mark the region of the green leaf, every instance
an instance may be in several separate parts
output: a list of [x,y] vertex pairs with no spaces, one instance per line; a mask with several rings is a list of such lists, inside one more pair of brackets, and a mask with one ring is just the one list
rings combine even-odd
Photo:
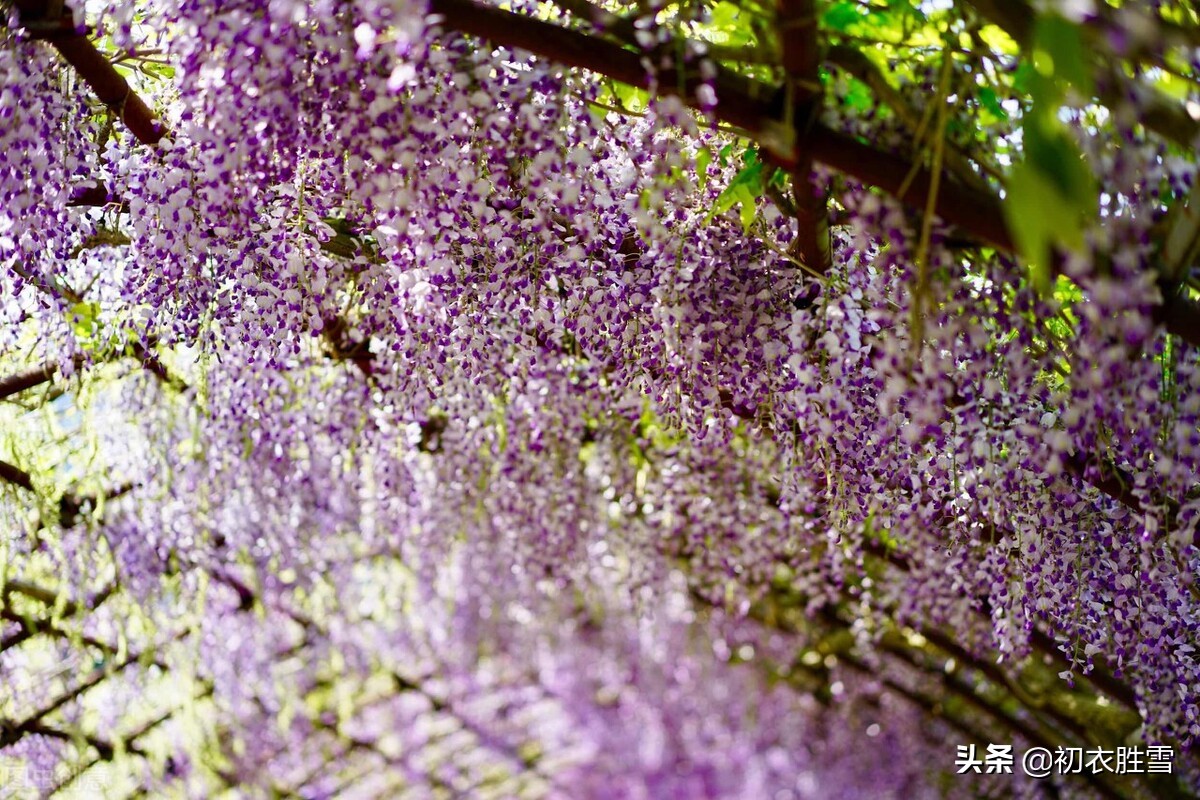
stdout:
[[1061,194],[1055,181],[1042,173],[1033,162],[1024,161],[1015,166],[1008,180],[1005,213],[1019,250],[1029,266],[1035,287],[1041,292],[1049,292],[1051,288],[1051,248],[1057,244],[1078,249],[1083,243],[1083,219],[1077,206]]
[[755,198],[761,192],[762,182],[762,177],[764,166],[762,162],[754,161],[740,171],[731,183],[729,189],[735,190],[742,187],[748,188],[752,188]]
[[724,2],[719,2],[712,7],[709,18],[709,23],[714,30],[723,31],[736,27],[739,14],[739,10],[737,6],[732,3]]
[[175,70],[174,66],[167,64],[161,64],[150,62],[142,62],[137,65],[137,69],[149,77],[159,79],[173,79],[175,75]]
[[1014,89],[1023,94],[1027,94],[1031,93],[1033,80],[1037,74],[1029,60],[1022,60],[1014,71],[1012,80]]
[[1031,60],[1024,62],[1014,82],[1028,93],[1033,103],[1022,122],[1023,160],[1014,168],[1009,180],[1006,215],[1019,249],[1029,265],[1035,288],[1044,293],[1051,291],[1051,248],[1057,245],[1072,248],[1081,248],[1086,217],[1095,215],[1097,198],[1095,179],[1077,143],[1058,116],[1064,101],[1064,86],[1070,85],[1088,97],[1092,90],[1092,77],[1078,27],[1058,15],[1046,15],[1038,20]]
[[749,44],[754,41],[753,15],[743,13],[736,3],[718,2],[712,7],[708,21],[699,27],[705,34],[704,38],[719,44],[734,46],[741,46]]
[[916,22],[925,22],[927,18],[919,7],[919,3],[915,4],[909,0],[888,0],[887,5],[889,10],[901,18],[901,19],[908,18]]
[[640,112],[648,108],[649,96],[645,90],[621,82],[613,81],[611,85],[614,92],[622,107],[632,112]]
[[698,182],[700,189],[705,189],[708,179],[707,170],[713,159],[712,151],[707,146],[702,146],[697,151],[695,158],[695,166]]
[[739,200],[741,204],[739,211],[739,216],[743,229],[744,233],[748,233],[755,219],[757,212],[756,196],[751,194],[749,190],[742,186],[739,192]]
[[[1057,14],[1047,14],[1039,17],[1034,36],[1034,65],[1044,74],[1070,84],[1086,97],[1090,97],[1093,92],[1093,77],[1079,27]],[[1046,72],[1042,62],[1047,61],[1050,72]],[[1039,59],[1039,56],[1048,56],[1048,59]]]
[[1069,306],[1082,300],[1083,296],[1082,289],[1065,275],[1059,275],[1056,280],[1054,290],[1054,298],[1060,303],[1065,306]]
[[843,1],[833,4],[822,17],[822,21],[825,27],[844,33],[849,27],[862,19],[857,4]]
[[744,157],[747,166],[742,169],[716,199],[706,218],[706,222],[740,204],[741,208],[739,214],[744,228],[747,232],[756,214],[756,200],[762,194],[764,165],[753,150],[747,150]]
[[986,87],[979,88],[978,95],[982,107],[1000,119],[1007,119],[1008,115],[1002,104],[1001,104],[995,91],[990,87]]
[[874,104],[873,94],[867,85],[861,81],[855,78],[851,78],[848,83],[848,89],[842,99],[849,108],[860,111],[864,111],[870,109]]
[[94,302],[77,302],[72,308],[73,320],[73,328],[76,336],[82,339],[89,339],[95,335],[100,306]]
[[1057,118],[1033,113],[1025,121],[1023,128],[1025,158],[1044,178],[1052,182],[1060,196],[1079,214],[1092,213],[1096,195],[1093,177],[1078,146]]

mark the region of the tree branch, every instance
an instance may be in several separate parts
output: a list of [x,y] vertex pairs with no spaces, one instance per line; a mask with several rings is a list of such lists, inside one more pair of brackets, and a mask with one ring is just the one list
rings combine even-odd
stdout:
[[44,39],[58,51],[92,89],[103,104],[116,114],[140,142],[153,145],[162,139],[166,131],[146,104],[88,38],[71,24],[71,11],[64,9],[60,19],[47,19],[50,4],[45,0],[17,0],[20,24],[28,28],[34,37]]
[[786,73],[784,119],[795,133],[796,145],[796,163],[791,171],[793,196],[797,229],[794,251],[804,265],[820,273],[826,273],[831,266],[830,237],[827,202],[823,192],[819,192],[812,182],[813,157],[809,139],[819,117],[823,94],[819,71],[821,59],[817,34],[818,18],[814,0],[779,0],[777,21],[782,43],[782,64]]
[[48,363],[43,366],[26,372],[8,376],[0,380],[0,400],[4,399],[28,390],[51,380],[57,371],[57,365],[53,363]]
[[34,491],[31,474],[13,465],[0,460],[0,479],[28,491]]
[[[71,688],[63,692],[22,720],[17,722],[0,718],[0,749],[15,743],[25,736],[36,733],[43,720],[55,711],[86,693],[109,677],[116,674],[145,659],[145,652],[132,653],[123,660],[114,665],[101,667],[94,670],[88,676]],[[191,631],[185,629],[172,638],[181,639]]]
[[[431,9],[447,28],[481,37],[503,46],[519,48],[567,66],[586,69],[635,86],[681,96],[690,106],[699,106],[696,91],[702,83],[699,74],[666,70],[653,75],[641,55],[618,45],[576,31],[469,0],[432,0]],[[930,169],[912,162],[901,154],[886,152],[816,122],[805,141],[813,159],[877,188],[912,206],[920,207],[929,196],[933,178]],[[1005,223],[1002,202],[996,195],[951,180],[942,183],[933,209],[941,219],[972,234],[986,244],[1007,252],[1015,252],[1015,243]],[[714,112],[718,119],[737,126],[760,140],[775,141],[781,123],[768,101],[775,89],[719,68],[716,80],[718,103]],[[1200,305],[1180,294],[1173,294],[1162,305],[1157,321],[1192,345],[1200,347]],[[800,153],[795,146],[781,150],[766,148],[773,162],[793,170],[800,162]]]
[[[826,55],[826,61],[858,79],[871,89],[878,101],[889,107],[910,132],[919,139],[918,145],[929,136],[921,136],[921,115],[891,83],[877,65],[858,49],[845,45],[834,45],[829,48]],[[944,159],[955,180],[981,193],[990,193],[991,189],[983,179],[972,167],[967,157],[950,142],[945,142]]]

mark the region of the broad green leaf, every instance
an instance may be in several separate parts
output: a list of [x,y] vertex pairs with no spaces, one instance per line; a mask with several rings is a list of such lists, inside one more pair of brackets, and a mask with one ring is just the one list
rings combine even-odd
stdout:
[[713,159],[712,151],[707,146],[702,146],[697,151],[695,158],[695,166],[699,187],[705,189],[708,179],[707,170]]
[[859,12],[857,3],[843,1],[832,4],[822,17],[822,21],[827,28],[841,32],[845,32],[850,26],[862,20],[862,16]]
[[753,223],[757,213],[756,196],[751,194],[749,190],[742,186],[739,192],[739,200],[741,204],[739,211],[739,216],[744,232],[748,233]]
[[1054,287],[1054,298],[1060,303],[1064,305],[1070,305],[1080,301],[1084,298],[1082,291],[1078,285],[1065,275],[1058,275]]
[[732,3],[724,2],[719,2],[712,7],[709,18],[709,24],[712,29],[719,31],[725,31],[736,26],[739,15],[739,10],[737,6]]
[[1027,117],[1023,128],[1025,158],[1044,178],[1052,182],[1061,196],[1080,214],[1094,212],[1095,194],[1094,179],[1077,145],[1057,118],[1041,113],[1040,109]]
[[995,91],[990,87],[985,86],[979,89],[978,94],[979,100],[982,107],[1000,119],[1007,119],[1008,115],[1002,104],[1001,104]]
[[96,302],[78,302],[72,307],[73,321],[73,328],[76,335],[83,339],[89,339],[95,334],[99,310],[99,306]]
[[979,31],[979,37],[992,49],[1003,54],[1013,56],[1020,52],[1020,46],[1010,37],[1008,33],[998,26],[989,24],[982,27]]
[[1013,74],[1012,81],[1014,89],[1023,94],[1027,94],[1031,93],[1033,79],[1037,74],[1029,60],[1021,60]]
[[842,99],[849,108],[859,111],[864,111],[869,109],[873,106],[874,102],[873,94],[867,85],[855,78],[850,78],[847,91]]
[[716,43],[733,46],[741,46],[754,42],[753,16],[742,12],[736,4],[728,2],[719,2],[712,7],[708,21],[699,27],[705,38]]
[[1045,176],[1032,162],[1024,161],[1014,167],[1008,181],[1005,209],[1008,225],[1014,236],[1019,250],[1029,265],[1034,285],[1043,293],[1051,290],[1051,249],[1056,243],[1075,249],[1083,244],[1083,222],[1077,206],[1061,194],[1054,180]]
[[902,19],[906,18],[916,22],[924,22],[927,18],[920,8],[918,3],[910,2],[910,0],[888,0],[887,5],[889,10],[898,16]]
[[745,192],[749,192],[751,199],[756,198],[761,191],[761,182],[762,164],[756,164],[743,169],[719,196],[714,203],[713,212],[717,214],[726,212],[743,197]]
[[1191,98],[1196,86],[1193,82],[1171,73],[1159,70],[1155,74],[1154,84],[1166,95],[1180,101],[1186,101]]
[[[1036,26],[1034,49],[1035,65],[1042,73],[1074,86],[1084,97],[1090,97],[1093,91],[1093,81],[1091,69],[1078,26],[1056,14],[1047,14],[1040,17]],[[1039,55],[1048,56],[1050,72],[1046,72],[1042,65],[1046,59],[1038,59]]]
[[631,85],[614,81],[611,85],[622,106],[632,112],[641,112],[647,108],[649,96],[646,91]]
[[764,165],[753,150],[748,150],[743,158],[747,165],[742,169],[716,199],[705,219],[710,222],[716,215],[726,212],[736,205],[741,205],[739,213],[744,229],[748,230],[756,213],[756,200],[761,194],[763,186],[763,173]]

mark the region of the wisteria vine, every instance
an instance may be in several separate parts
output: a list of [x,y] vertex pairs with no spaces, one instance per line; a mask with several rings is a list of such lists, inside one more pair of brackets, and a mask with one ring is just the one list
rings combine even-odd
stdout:
[[[595,797],[1191,796],[1199,782],[1200,363],[1190,257],[1195,255],[1196,36],[1183,3],[1088,12],[979,2],[943,9],[894,3],[945,38],[940,52],[885,71],[854,38],[875,12],[850,3],[782,2],[770,18],[776,32],[733,56],[717,32],[727,3],[638,8],[535,3],[158,0],[62,10],[18,0],[0,37],[0,501],[0,775],[20,775],[0,795]],[[1024,748],[1172,746],[1173,775],[954,775],[955,746],[997,742]],[[1094,189],[1095,213],[1049,238],[1040,260],[1014,216],[1040,146],[1078,155],[1087,174],[1059,176]],[[1064,29],[1088,46],[1084,75],[1037,57]],[[1185,74],[1183,117],[1149,83],[1171,69]],[[989,134],[960,123],[988,114]]]

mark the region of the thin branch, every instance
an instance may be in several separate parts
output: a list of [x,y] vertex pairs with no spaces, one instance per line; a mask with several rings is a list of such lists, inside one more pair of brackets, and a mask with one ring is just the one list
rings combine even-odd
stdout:
[[111,761],[119,747],[137,755],[145,755],[144,751],[128,740],[118,743],[87,733],[67,731],[38,722],[29,723],[26,735],[38,735],[65,741],[71,742],[81,739],[96,750],[100,761]]
[[[921,115],[891,83],[875,63],[858,49],[847,45],[836,45],[829,48],[826,54],[826,61],[853,76],[869,87],[877,99],[891,109],[902,123],[916,136],[919,128]],[[958,181],[980,192],[989,192],[990,188],[980,175],[975,171],[966,155],[947,142],[944,158],[946,165]],[[980,164],[981,168],[991,170],[990,165]]]
[[[467,0],[432,0],[432,11],[441,15],[445,26],[507,46],[519,48],[566,65],[586,69],[641,88],[653,88],[663,94],[681,94],[687,102],[698,104],[695,92],[701,85],[700,75],[684,74],[682,82],[673,69],[650,74],[640,54],[611,43],[518,14]],[[914,206],[920,206],[928,195],[932,179],[929,169],[911,164],[902,154],[884,152],[815,121],[806,142],[815,160],[879,188]],[[1015,246],[1005,224],[1000,201],[996,196],[953,183],[942,188],[935,208],[941,219],[969,231],[988,244],[1010,252]],[[761,138],[777,131],[781,121],[772,111],[770,98],[776,94],[775,88],[719,69],[717,76],[717,117]],[[798,154],[794,146],[783,152],[770,152],[775,163],[793,169],[798,163]],[[913,175],[905,191],[900,192],[910,171]]]
[[[140,755],[146,755],[136,745],[137,740],[148,734],[171,719],[180,709],[172,709],[152,718],[135,729],[121,737],[121,747],[124,751]],[[97,747],[92,737],[84,737],[97,751],[97,757],[81,767],[44,793],[42,797],[50,797],[66,789],[84,773],[103,762],[111,760],[117,749],[115,745],[110,746],[107,750]],[[193,699],[193,703],[211,696],[214,690],[211,684],[202,689]]]
[[[9,579],[0,592],[0,602],[7,603],[9,593],[18,593],[48,605],[57,603],[57,595],[48,589],[19,580]],[[39,633],[35,626],[28,626],[22,621],[20,630],[0,641],[0,653],[20,644]],[[111,583],[106,586],[86,603],[86,611],[94,611],[116,592],[116,583]],[[78,612],[79,606],[69,599],[63,606],[63,615],[72,615]]]
[[[445,28],[480,37],[502,46],[521,49],[564,65],[588,70],[643,89],[652,89],[664,95],[677,95],[693,106],[700,104],[695,92],[706,83],[698,68],[665,69],[654,72],[647,70],[646,55],[584,33],[470,0],[431,0],[430,12],[439,16]],[[714,81],[718,98],[717,117],[759,135],[764,133],[766,124],[772,121],[767,102],[774,92],[773,88],[720,68]]]
[[[79,521],[79,516],[84,509],[90,506],[95,506],[97,498],[89,496],[79,496],[69,492],[63,494],[58,500],[58,521],[64,527],[70,527]],[[38,494],[31,474],[16,466],[0,460],[0,480],[32,493]],[[105,494],[106,499],[117,498],[129,493],[136,485],[132,483],[126,483]]]

